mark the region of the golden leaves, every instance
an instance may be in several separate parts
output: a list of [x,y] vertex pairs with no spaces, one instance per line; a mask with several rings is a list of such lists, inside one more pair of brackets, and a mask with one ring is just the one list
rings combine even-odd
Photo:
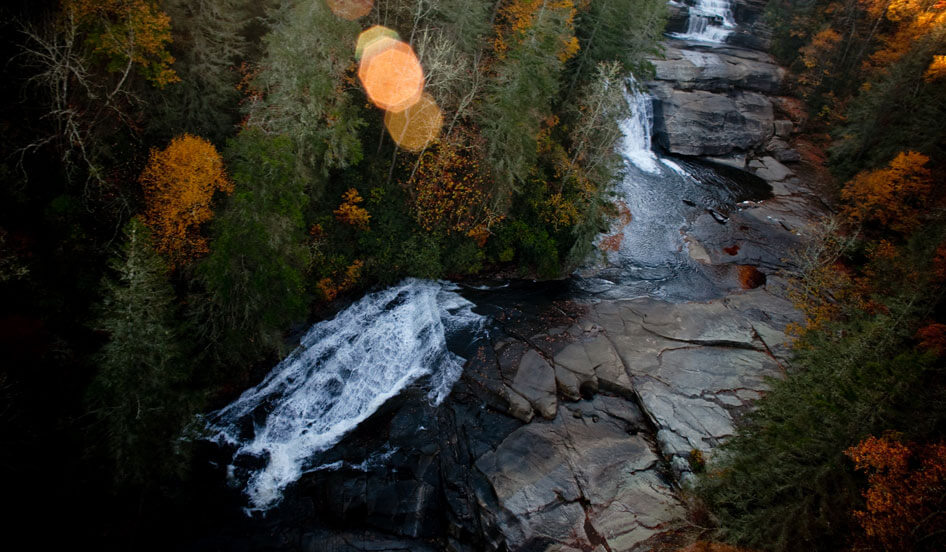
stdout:
[[101,54],[110,60],[109,70],[116,71],[124,70],[126,63],[138,65],[146,79],[159,88],[181,80],[170,66],[175,61],[166,48],[171,42],[170,17],[159,9],[157,3],[146,0],[64,0],[63,13],[82,24],[88,25],[92,30],[88,40],[97,54]]
[[847,203],[842,210],[842,214],[852,221],[859,223],[876,223],[895,231],[907,233],[919,225],[919,212],[917,208],[926,200],[932,190],[932,176],[930,171],[924,167],[930,160],[927,156],[914,152],[901,152],[889,164],[886,168],[861,172],[845,185],[841,193],[842,199]]
[[368,212],[369,211],[358,205],[364,201],[355,188],[352,188],[343,194],[343,202],[334,212],[336,219],[344,223],[355,227],[363,231],[368,229],[371,216]]
[[214,146],[202,138],[185,134],[176,138],[163,150],[152,149],[148,163],[139,178],[145,197],[146,207],[144,219],[153,232],[156,249],[168,258],[171,267],[177,267],[206,253],[208,249],[206,240],[199,232],[200,226],[212,218],[211,201],[215,191],[232,192],[233,184],[226,175],[221,157]]

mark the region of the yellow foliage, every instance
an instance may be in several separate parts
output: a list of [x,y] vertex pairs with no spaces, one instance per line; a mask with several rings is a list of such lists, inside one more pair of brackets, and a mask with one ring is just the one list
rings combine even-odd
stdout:
[[924,78],[927,82],[931,82],[937,80],[946,76],[946,55],[936,55],[925,73]]
[[901,152],[886,168],[860,173],[844,186],[841,193],[842,198],[846,203],[842,210],[842,214],[852,221],[857,223],[872,222],[898,232],[908,232],[916,228],[919,223],[918,209],[928,197],[932,189],[932,179],[931,172],[923,166],[930,162],[927,156],[914,152]]
[[172,267],[179,266],[207,252],[207,241],[199,232],[200,226],[212,218],[211,201],[216,191],[232,192],[233,185],[226,175],[221,157],[214,146],[202,138],[186,134],[175,138],[164,150],[152,149],[148,163],[138,179],[144,192],[146,206],[144,220],[153,232],[156,249],[168,258]]
[[494,50],[498,58],[503,59],[509,49],[522,43],[528,36],[531,29],[535,23],[535,19],[544,9],[559,12],[565,15],[566,33],[559,37],[559,46],[554,53],[559,60],[563,63],[575,55],[580,49],[579,41],[574,35],[574,18],[577,12],[573,0],[509,0],[500,8],[496,33],[494,41]]
[[361,230],[366,230],[368,229],[371,216],[366,209],[357,205],[363,202],[363,198],[361,197],[356,189],[352,188],[343,194],[343,202],[334,212],[336,219],[346,224],[357,227]]
[[148,0],[63,0],[63,13],[81,25],[90,27],[89,43],[93,46],[95,53],[100,54],[111,60],[109,70],[124,70],[127,63],[139,66],[146,79],[159,87],[181,81],[170,65],[175,61],[166,48],[171,41],[170,17],[160,10],[156,2]]
[[484,244],[489,234],[489,228],[501,218],[488,208],[489,197],[486,191],[486,173],[482,170],[479,152],[474,148],[468,148],[456,143],[463,138],[454,137],[443,141],[423,154],[413,179],[406,184],[411,189],[414,200],[414,211],[417,222],[427,231],[443,230],[449,233],[458,233],[470,236],[480,244]]

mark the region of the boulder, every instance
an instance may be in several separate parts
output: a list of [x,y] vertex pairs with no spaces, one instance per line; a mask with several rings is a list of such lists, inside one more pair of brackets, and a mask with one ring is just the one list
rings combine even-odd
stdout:
[[665,83],[650,86],[654,97],[654,135],[657,142],[664,149],[674,154],[697,156],[722,156],[753,149],[765,143],[774,133],[774,115],[771,102],[764,96],[755,92],[736,91],[729,94],[722,94],[699,90],[690,91],[674,89]]
[[652,61],[655,68],[655,76],[657,80],[672,82],[674,88],[684,90],[728,91],[734,89],[751,90],[766,93],[775,93],[781,88],[786,72],[770,58],[752,56],[747,58],[734,55],[734,49],[722,54],[711,50],[668,47],[664,58]]
[[659,457],[641,432],[645,428],[643,416],[634,404],[619,398],[599,396],[567,407],[560,406],[554,421],[526,425],[509,435],[494,451],[484,454],[475,464],[489,482],[501,509],[496,521],[508,550],[547,549],[548,543],[556,543],[556,550],[591,550],[600,545],[606,550],[631,550],[684,513],[669,485],[659,476]]
[[774,131],[776,136],[784,139],[790,137],[794,130],[794,123],[790,120],[775,120],[774,123]]
[[794,172],[771,156],[767,156],[760,159],[763,167],[755,170],[755,174],[766,181],[773,182],[778,182],[783,181],[792,176],[794,176]]

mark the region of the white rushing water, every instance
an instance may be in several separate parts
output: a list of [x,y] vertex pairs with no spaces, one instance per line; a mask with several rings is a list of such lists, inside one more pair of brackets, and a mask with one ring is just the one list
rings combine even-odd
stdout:
[[686,33],[678,33],[673,36],[677,38],[719,43],[724,42],[736,26],[733,13],[732,0],[696,0],[694,4],[689,7],[688,27]]
[[653,174],[659,173],[658,159],[652,150],[653,101],[650,96],[638,88],[636,81],[632,78],[629,80],[625,97],[631,111],[631,116],[620,122],[619,127],[623,134],[621,152],[625,159],[643,171]]
[[278,503],[286,486],[296,481],[306,471],[317,467],[311,464],[314,455],[330,448],[388,400],[422,378],[428,383],[428,399],[437,404],[444,399],[462,372],[464,359],[448,350],[447,341],[456,332],[477,332],[484,326],[484,317],[471,311],[474,305],[455,292],[456,286],[446,283],[410,279],[392,287],[366,296],[340,313],[333,319],[316,324],[305,335],[296,351],[276,366],[260,384],[248,390],[232,404],[208,416],[208,423],[216,441],[237,446],[234,458],[245,455],[267,459],[264,466],[249,473],[245,491],[254,510],[265,510]]

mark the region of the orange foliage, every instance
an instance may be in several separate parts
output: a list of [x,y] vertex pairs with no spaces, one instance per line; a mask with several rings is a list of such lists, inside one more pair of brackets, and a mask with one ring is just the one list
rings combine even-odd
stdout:
[[371,216],[366,209],[358,205],[363,202],[363,198],[361,197],[356,189],[352,188],[343,194],[343,202],[334,212],[336,219],[344,223],[355,227],[361,230],[367,230],[368,228]]
[[846,203],[841,212],[851,221],[859,223],[873,222],[895,231],[907,233],[919,226],[918,209],[927,198],[932,190],[932,179],[931,172],[923,166],[930,162],[927,156],[914,152],[902,152],[883,169],[861,172],[845,185],[841,193],[842,198]]
[[92,27],[88,40],[97,54],[101,54],[110,60],[109,69],[115,71],[124,71],[127,64],[131,63],[139,66],[145,78],[158,87],[181,81],[170,65],[175,61],[166,48],[171,41],[170,17],[159,9],[157,2],[146,0],[63,0],[63,13],[81,25]]
[[423,154],[413,178],[408,183],[414,199],[414,211],[417,222],[427,231],[442,230],[449,232],[462,233],[474,238],[478,243],[485,244],[491,226],[501,219],[488,208],[489,197],[486,191],[486,175],[481,169],[480,155],[476,148],[461,146],[455,139],[443,141]]
[[864,530],[866,543],[880,546],[888,550],[914,550],[926,537],[946,531],[946,516],[942,511],[943,502],[946,497],[946,443],[942,442],[924,446],[901,442],[889,436],[881,438],[870,436],[844,453],[855,462],[855,469],[868,473],[868,488],[863,492],[866,510],[854,512],[854,516]]
[[497,27],[497,36],[494,40],[494,49],[498,58],[503,59],[510,48],[520,44],[526,39],[530,30],[535,23],[536,16],[544,10],[558,11],[565,14],[565,22],[567,27],[571,32],[559,37],[559,45],[555,52],[556,57],[563,63],[575,55],[580,50],[580,45],[572,30],[576,11],[574,3],[570,0],[509,0],[500,8],[498,19],[500,23]]
[[946,55],[935,55],[923,78],[928,82],[930,82],[946,77]]
[[216,191],[232,192],[233,185],[226,175],[221,157],[214,146],[202,138],[186,134],[173,139],[164,150],[152,149],[148,163],[138,179],[144,191],[146,205],[144,221],[152,230],[157,251],[168,257],[171,267],[177,267],[207,252],[207,241],[199,232],[200,226],[212,218],[211,201]]
[[[916,42],[931,34],[946,27],[946,4],[939,2],[934,3],[927,0],[860,0],[865,4],[869,14],[876,19],[883,17],[892,24],[890,31],[880,36],[883,47],[874,52],[865,64],[865,68],[882,70],[901,59],[912,47]],[[928,75],[931,81],[938,73],[935,59]]]
[[361,273],[364,265],[363,261],[359,260],[355,260],[352,264],[347,267],[342,273],[335,276],[335,280],[327,277],[318,281],[316,285],[325,301],[332,301],[341,293],[352,289],[361,277]]

